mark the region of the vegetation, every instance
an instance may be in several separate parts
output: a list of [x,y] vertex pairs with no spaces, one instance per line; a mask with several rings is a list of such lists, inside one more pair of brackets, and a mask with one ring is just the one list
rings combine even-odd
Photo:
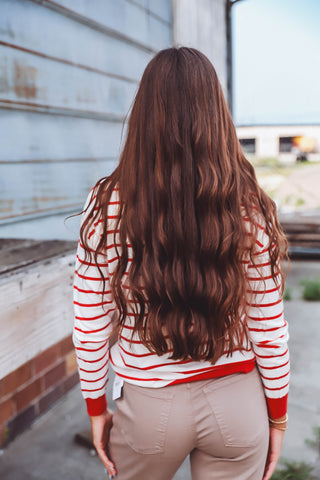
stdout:
[[285,287],[284,291],[283,298],[285,301],[290,301],[292,299],[292,295],[291,290],[289,287]]
[[287,461],[283,461],[283,468],[278,470],[272,475],[271,480],[316,480],[316,477],[312,476],[313,467],[304,462]]
[[310,301],[320,301],[320,277],[317,277],[313,279],[305,279],[301,281],[301,283],[304,287],[303,294],[302,293],[303,299]]
[[311,439],[306,439],[305,442],[307,445],[317,450],[320,457],[320,426],[315,426],[317,427],[313,427],[312,432],[313,430],[313,438]]

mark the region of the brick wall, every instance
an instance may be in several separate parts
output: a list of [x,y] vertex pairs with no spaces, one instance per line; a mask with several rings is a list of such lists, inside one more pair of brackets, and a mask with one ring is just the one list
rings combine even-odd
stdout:
[[79,379],[75,354],[71,335],[65,338],[39,354],[0,380],[0,446],[4,446],[30,425],[37,417],[49,409],[51,405],[78,383]]

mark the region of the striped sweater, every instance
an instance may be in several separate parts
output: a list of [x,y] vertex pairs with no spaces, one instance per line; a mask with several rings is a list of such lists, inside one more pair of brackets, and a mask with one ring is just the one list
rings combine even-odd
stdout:
[[[78,243],[74,277],[74,317],[73,340],[76,353],[81,389],[89,415],[98,415],[104,412],[107,406],[105,393],[110,362],[118,378],[137,385],[157,388],[176,383],[216,377],[239,372],[247,373],[257,365],[263,383],[269,414],[273,418],[278,418],[286,414],[289,383],[289,355],[287,343],[288,337],[287,323],[284,318],[283,305],[279,286],[275,285],[271,275],[269,256],[267,246],[268,238],[262,226],[259,226],[256,257],[257,263],[265,281],[265,288],[259,274],[249,260],[243,262],[251,290],[255,293],[255,302],[249,305],[246,321],[249,343],[244,351],[235,350],[231,357],[225,352],[214,365],[207,361],[173,360],[169,358],[170,354],[159,356],[149,351],[140,341],[136,334],[130,344],[133,323],[133,310],[128,304],[128,312],[123,330],[116,343],[109,349],[109,340],[112,329],[112,315],[118,309],[111,294],[110,282],[116,268],[117,258],[113,237],[119,202],[117,189],[114,188],[108,208],[108,231],[106,251],[98,256],[99,266],[105,278],[105,294],[102,301],[102,282],[98,269],[94,263],[85,262],[85,252],[80,239]],[[101,235],[101,221],[97,221],[88,235],[89,247],[94,250]],[[132,258],[132,248],[128,242],[128,252],[129,258],[125,278],[122,282],[123,289],[127,289],[129,299],[130,293],[126,281]],[[82,223],[92,208],[90,192],[85,206],[90,205],[86,213],[82,213]],[[116,242],[120,253],[121,248],[119,239],[116,235]]]

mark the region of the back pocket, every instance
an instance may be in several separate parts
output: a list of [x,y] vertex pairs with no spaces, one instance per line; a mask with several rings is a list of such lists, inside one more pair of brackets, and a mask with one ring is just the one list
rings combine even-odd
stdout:
[[141,387],[124,382],[122,398],[116,401],[117,407],[114,419],[115,423],[114,426],[120,429],[126,442],[135,452],[143,454],[155,454],[163,453],[165,449],[165,444],[168,422],[171,409],[173,395],[173,391],[166,391],[166,386],[160,389]]
[[268,427],[266,402],[260,378],[256,369],[249,373],[240,373],[220,378],[206,385],[203,390],[209,404],[214,414],[226,447],[251,447],[257,444],[266,435],[268,435]]

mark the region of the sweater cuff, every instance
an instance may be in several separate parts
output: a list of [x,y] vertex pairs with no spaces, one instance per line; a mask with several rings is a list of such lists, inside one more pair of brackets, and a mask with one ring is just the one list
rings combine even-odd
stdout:
[[284,396],[284,397],[276,399],[271,398],[267,398],[268,413],[269,417],[273,419],[277,419],[283,417],[287,412],[287,410],[288,394]]
[[85,399],[87,408],[87,413],[88,411],[89,416],[96,416],[101,414],[104,413],[107,408],[107,403],[106,396],[105,394],[95,399],[87,398]]

